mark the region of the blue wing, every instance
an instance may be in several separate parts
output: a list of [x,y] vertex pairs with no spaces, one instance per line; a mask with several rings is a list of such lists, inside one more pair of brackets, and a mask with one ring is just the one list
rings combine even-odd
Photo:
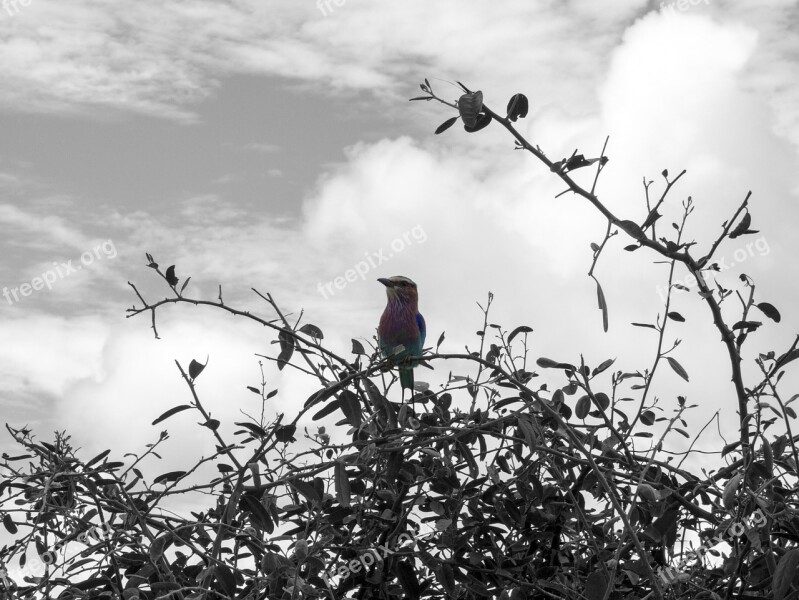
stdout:
[[423,347],[426,335],[426,324],[424,319],[421,314],[417,313],[416,318],[417,325],[419,329],[420,335],[420,345],[419,343],[420,350],[420,354]]

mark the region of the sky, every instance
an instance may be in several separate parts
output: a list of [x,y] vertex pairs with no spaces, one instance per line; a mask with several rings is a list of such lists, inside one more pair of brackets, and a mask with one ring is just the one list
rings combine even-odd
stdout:
[[[606,223],[589,204],[563,192],[555,177],[530,154],[515,151],[509,134],[497,125],[469,135],[459,124],[439,136],[432,131],[454,112],[440,103],[409,102],[427,77],[437,94],[453,102],[461,93],[456,81],[483,92],[486,104],[501,112],[514,92],[528,95],[531,112],[516,126],[554,161],[578,152],[597,157],[608,135],[607,163],[596,193],[617,215],[641,222],[646,215],[643,180],[652,180],[653,194],[663,191],[662,171],[688,171],[671,193],[660,231],[680,216],[680,203],[690,195],[696,207],[685,233],[706,250],[750,190],[754,234],[724,243],[717,256],[729,267],[716,278],[731,288],[743,272],[757,281],[756,299],[776,305],[784,317],[779,325],[767,320],[745,346],[746,374],[754,382],[756,353],[787,350],[798,328],[795,224],[799,215],[799,1],[507,0],[501,4],[466,1],[269,0],[110,3],[97,0],[7,0],[0,8],[0,231],[2,235],[0,319],[0,414],[12,427],[27,425],[44,440],[65,429],[87,459],[105,448],[138,452],[164,428],[149,424],[166,409],[191,399],[174,361],[209,360],[197,391],[225,430],[261,408],[245,386],[261,383],[260,354],[276,355],[274,332],[215,310],[187,305],[165,307],[158,315],[160,340],[154,338],[148,314],[126,319],[126,309],[139,303],[130,282],[150,301],[170,294],[145,263],[149,252],[163,268],[174,264],[191,297],[214,300],[221,285],[228,304],[272,318],[274,313],[250,288],[273,295],[284,311],[322,328],[329,348],[348,355],[352,338],[370,342],[386,299],[377,278],[403,274],[416,281],[431,343],[445,332],[444,352],[476,348],[487,294],[495,294],[489,321],[507,328],[530,325],[529,356],[592,364],[616,357],[615,370],[644,370],[653,362],[657,339],[652,331],[630,326],[662,315],[666,269],[648,249],[625,253],[623,235],[612,238],[596,270],[609,306],[609,332],[604,333],[590,269],[592,242],[601,242]],[[692,434],[718,414],[697,445],[710,451],[738,438],[736,404],[723,345],[695,288],[672,299],[686,323],[672,323],[666,340],[682,340],[673,354],[691,375],[688,383],[662,366],[654,384],[664,415],[671,416],[679,394],[698,406],[685,416]],[[315,389],[312,381],[264,364],[267,388],[280,390],[268,410],[292,414]],[[195,418],[171,419],[169,467],[185,467],[187,436],[211,452],[215,440],[199,436]],[[472,373],[468,365],[441,365],[416,376],[437,387],[449,373]],[[363,276],[338,288],[332,283],[360,264]],[[739,312],[734,296],[723,306],[731,324]],[[557,373],[539,371],[542,383],[564,385]],[[594,173],[586,169],[574,176],[589,187]],[[688,444],[676,435],[673,448]]]

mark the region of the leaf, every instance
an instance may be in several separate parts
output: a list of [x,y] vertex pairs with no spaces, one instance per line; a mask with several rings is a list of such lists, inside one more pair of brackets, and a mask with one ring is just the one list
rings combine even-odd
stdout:
[[295,441],[294,435],[296,431],[296,425],[278,426],[275,431],[275,439],[279,442],[283,443],[287,443]]
[[651,328],[657,331],[658,330],[656,326],[651,324],[647,324],[634,322],[630,324],[637,327],[647,328]]
[[781,316],[779,312],[772,304],[765,302],[761,302],[755,305],[759,309],[768,317],[774,321],[778,323],[781,321]]
[[300,479],[289,480],[289,484],[307,499],[313,502],[320,502],[321,498],[314,486]]
[[592,371],[592,376],[598,375],[603,372],[608,368],[614,363],[616,359],[615,358],[611,359],[608,359],[604,361]]
[[589,600],[603,600],[605,596],[608,580],[602,571],[594,571],[586,577],[585,588],[585,597]]
[[229,567],[223,563],[218,562],[214,568],[215,577],[229,598],[236,597],[237,593],[236,591],[237,587],[235,577],[233,573]]
[[575,414],[579,419],[584,420],[588,415],[591,406],[591,402],[589,396],[583,395],[577,402],[575,409]]
[[179,292],[179,295],[182,295],[188,284],[191,278],[192,277],[188,277],[184,282]]
[[641,228],[634,222],[629,220],[624,220],[618,223],[619,227],[631,236],[636,239],[640,239],[645,237],[645,235]]
[[489,114],[485,113],[480,113],[477,118],[477,123],[473,126],[464,125],[464,130],[470,133],[476,132],[484,128],[490,124],[492,120],[492,118]]
[[685,380],[689,382],[689,377],[687,373],[680,363],[675,359],[671,357],[666,357],[668,362],[673,370],[681,377]]
[[269,513],[257,497],[249,493],[242,494],[241,503],[241,507],[252,515],[255,522],[265,530],[271,534],[274,530],[274,525]]
[[236,422],[235,425],[243,427],[252,433],[256,437],[262,438],[266,436],[266,431],[261,427],[253,423],[245,422]]
[[628,245],[623,248],[625,251],[629,251],[631,252],[636,250],[642,247],[638,244],[630,244],[632,245]]
[[445,338],[445,333],[446,332],[442,331],[441,335],[440,335],[436,345],[436,351],[437,353],[439,348],[443,342]]
[[649,426],[653,425],[655,421],[655,415],[652,411],[646,410],[641,413],[640,419],[643,424]]
[[411,563],[405,560],[395,562],[395,572],[400,583],[408,598],[412,600],[419,600],[421,593],[420,586],[414,569]]
[[366,353],[364,348],[362,344],[356,339],[352,339],[352,353],[358,355],[365,355]]
[[675,321],[680,322],[685,322],[685,319],[680,313],[672,311],[672,312],[667,313],[667,317],[668,317]]
[[594,396],[597,403],[602,411],[606,410],[610,404],[610,398],[603,392],[597,392]]
[[175,265],[171,265],[166,271],[165,277],[168,283],[171,287],[175,287],[179,280],[175,274]]
[[346,466],[342,461],[337,461],[335,471],[335,487],[337,499],[342,506],[346,507],[350,507],[350,485],[349,478],[346,471]]
[[796,359],[799,358],[799,349],[794,349],[787,352],[778,359],[777,360],[774,367],[775,371]]
[[208,419],[204,424],[203,422],[203,426],[208,428],[213,431],[215,431],[219,428],[220,424],[220,421],[216,419]]
[[725,485],[722,495],[722,501],[725,508],[732,509],[735,504],[738,487],[742,477],[742,473],[738,473],[730,479]]
[[608,313],[606,301],[601,286],[597,280],[597,296],[599,309],[602,311],[603,321],[603,328],[604,332],[608,332]]
[[305,324],[298,330],[301,332],[312,337],[320,340],[324,338],[323,332],[316,326],[312,324]]
[[312,420],[316,421],[321,419],[335,411],[336,409],[340,408],[341,404],[338,398],[326,404],[323,408],[313,415]]
[[282,370],[288,363],[294,351],[295,341],[292,333],[287,330],[283,329],[279,333],[278,337],[281,348],[281,351],[278,357],[277,364],[279,370]]
[[512,331],[508,338],[507,343],[509,347],[512,341],[518,334],[523,333],[529,333],[533,332],[533,329],[527,326],[519,326]]
[[465,127],[475,127],[477,123],[477,118],[482,109],[483,103],[483,95],[481,91],[464,93],[459,99],[457,103],[459,112]]
[[763,322],[755,321],[739,321],[732,325],[731,329],[734,330],[741,329],[745,329],[747,333],[755,330],[761,326]]
[[772,586],[775,600],[783,600],[790,589],[793,578],[799,565],[799,548],[795,548],[786,552],[780,559],[773,577],[773,582]]
[[518,93],[513,95],[507,104],[507,118],[514,122],[519,118],[523,118],[527,116],[529,108],[529,102],[527,98],[524,94]]
[[150,425],[155,425],[161,422],[174,415],[185,410],[193,408],[192,406],[188,405],[180,405],[170,409],[161,415],[155,420]]
[[172,471],[160,475],[153,480],[153,484],[162,483],[172,481],[176,481],[186,475],[187,471]]
[[353,427],[358,428],[362,422],[362,412],[360,402],[358,396],[351,391],[345,389],[339,395],[338,400],[341,408],[349,424]]
[[6,529],[10,534],[15,535],[18,531],[17,527],[12,518],[10,514],[6,513],[3,518],[3,524]]
[[455,116],[445,121],[440,125],[436,129],[434,133],[437,135],[442,133],[448,129],[456,122],[459,117]]
[[110,449],[109,449],[102,452],[93,458],[85,464],[86,470],[110,454]]
[[194,380],[198,377],[207,365],[208,359],[207,359],[205,364],[202,364],[193,359],[192,360],[189,366],[189,377]]
[[751,214],[747,211],[737,226],[730,232],[728,237],[731,239],[734,239],[747,232],[751,223]]
[[537,359],[536,363],[539,367],[544,368],[558,368],[575,371],[576,370],[575,366],[567,363],[561,363],[545,357],[540,357],[542,358]]
[[246,386],[246,389],[258,395],[262,394],[261,393],[261,391],[255,387],[253,386]]

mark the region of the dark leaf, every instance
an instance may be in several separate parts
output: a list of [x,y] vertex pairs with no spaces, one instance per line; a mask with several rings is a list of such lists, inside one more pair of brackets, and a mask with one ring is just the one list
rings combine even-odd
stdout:
[[186,475],[186,471],[171,471],[158,476],[153,481],[154,484],[162,483],[170,481],[176,481]]
[[412,600],[419,600],[421,592],[418,580],[412,564],[406,560],[395,562],[395,572],[400,583],[408,598]]
[[644,425],[650,426],[654,424],[655,420],[655,414],[651,411],[647,410],[642,412],[640,417],[641,421]]
[[734,330],[740,329],[744,329],[748,332],[753,331],[760,327],[762,324],[762,322],[756,321],[739,321],[732,325],[731,329]]
[[185,410],[193,408],[189,405],[181,405],[172,408],[168,410],[151,423],[153,425],[157,424],[174,415]]
[[637,327],[647,328],[651,328],[657,331],[658,330],[656,326],[651,324],[647,324],[634,322],[630,324]]
[[434,133],[437,135],[440,134],[448,129],[457,121],[458,117],[456,116],[445,121],[440,125],[436,129]]
[[237,588],[234,574],[226,564],[219,562],[214,566],[214,571],[216,578],[224,592],[231,598],[237,595],[236,590]]
[[666,357],[668,362],[673,370],[681,377],[685,380],[689,382],[689,377],[687,373],[680,363],[675,359],[671,357]]
[[165,277],[167,281],[170,286],[175,287],[179,280],[175,274],[175,265],[171,265],[166,271]]
[[307,499],[311,501],[319,502],[321,501],[321,497],[314,486],[300,479],[289,480],[290,485],[294,488]]
[[508,338],[507,343],[509,347],[512,341],[518,334],[523,333],[530,333],[534,330],[527,326],[519,326],[512,331]]
[[608,359],[604,361],[592,371],[592,376],[598,375],[603,372],[608,368],[614,363],[616,359],[615,358],[611,359]]
[[244,509],[252,515],[255,522],[263,529],[270,533],[272,533],[274,529],[274,525],[271,517],[269,513],[258,498],[246,492],[242,497],[241,504]]
[[671,311],[673,312],[666,313],[668,317],[675,321],[681,322],[685,322],[685,319],[680,313]]
[[605,575],[602,571],[597,570],[588,575],[585,584],[585,597],[589,600],[603,600],[608,586],[608,581]]
[[180,289],[179,294],[182,295],[188,284],[191,278],[192,277],[188,277],[184,282]]
[[275,431],[275,439],[279,442],[283,443],[287,443],[295,441],[294,435],[296,431],[296,425],[287,425],[285,426],[278,426]]
[[623,220],[617,225],[635,239],[640,239],[645,237],[645,235],[641,228],[635,223],[629,220]]
[[751,214],[747,211],[739,223],[729,234],[729,238],[734,239],[747,232],[751,223]]
[[527,98],[524,94],[518,93],[511,97],[507,107],[507,118],[514,122],[519,118],[523,118],[527,116],[529,108],[529,102]]
[[281,351],[278,357],[277,364],[279,370],[282,370],[290,360],[295,348],[295,341],[292,333],[286,330],[281,330],[278,335]]
[[489,125],[492,120],[492,118],[489,114],[485,113],[480,113],[477,118],[476,124],[473,126],[464,125],[464,130],[470,133],[476,132],[484,128]]
[[799,566],[799,549],[793,548],[785,553],[780,559],[773,577],[773,591],[775,600],[783,600],[790,590],[792,581]]
[[591,403],[589,395],[583,395],[577,402],[575,408],[575,414],[579,419],[583,420],[587,417],[591,407]]
[[220,424],[220,421],[216,419],[209,419],[202,425],[213,431],[215,431],[219,428]]
[[189,377],[192,379],[196,379],[201,373],[207,365],[208,359],[207,359],[205,364],[202,364],[193,359],[189,366]]
[[781,316],[779,312],[772,304],[765,302],[761,302],[756,304],[757,308],[761,310],[765,315],[774,321],[778,323],[781,321]]
[[18,531],[18,529],[12,518],[10,514],[6,513],[3,518],[3,524],[6,529],[10,534],[15,535]]
[[319,420],[330,414],[340,407],[340,402],[338,398],[337,398],[332,401],[328,403],[311,418],[315,421]]
[[337,499],[342,506],[349,507],[350,505],[350,484],[348,475],[346,471],[346,466],[342,461],[336,462],[335,475],[335,487]]
[[324,338],[323,333],[318,327],[312,324],[305,324],[298,330],[301,332],[312,337],[320,340]]
[[483,95],[481,91],[477,91],[463,94],[457,102],[460,115],[466,127],[475,127],[477,123],[477,118],[482,109],[483,101]]
[[110,449],[102,452],[93,458],[85,464],[85,468],[87,469],[100,461],[104,458],[110,453]]
[[354,339],[352,339],[352,353],[359,355],[364,355],[366,354],[365,350],[363,346],[358,340]]
[[608,332],[608,311],[606,301],[601,286],[597,280],[597,296],[599,309],[602,311],[603,323],[603,328],[604,332]]

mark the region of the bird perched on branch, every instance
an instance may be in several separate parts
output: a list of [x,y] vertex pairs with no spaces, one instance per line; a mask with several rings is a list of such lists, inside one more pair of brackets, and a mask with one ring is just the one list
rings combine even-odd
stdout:
[[[418,298],[417,285],[409,278],[402,276],[377,279],[386,287],[387,305],[381,317],[378,328],[378,345],[383,355],[390,358],[398,365],[401,387],[413,389],[414,384],[413,369],[419,361],[408,361],[408,357],[421,356],[426,334],[426,327],[424,319],[418,310]],[[402,350],[396,351],[398,346],[403,346]]]

